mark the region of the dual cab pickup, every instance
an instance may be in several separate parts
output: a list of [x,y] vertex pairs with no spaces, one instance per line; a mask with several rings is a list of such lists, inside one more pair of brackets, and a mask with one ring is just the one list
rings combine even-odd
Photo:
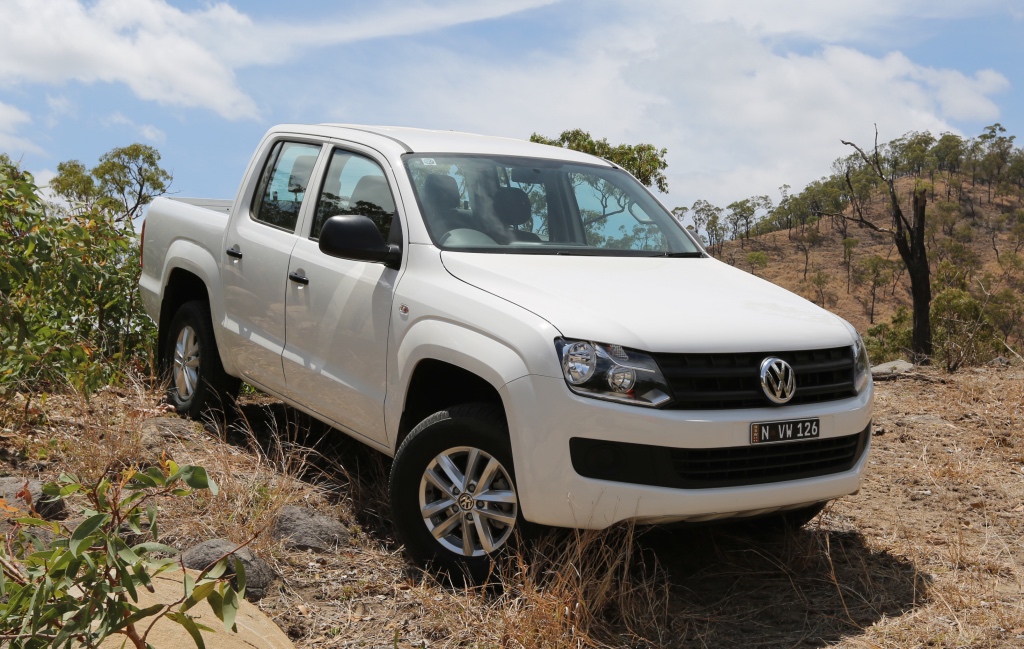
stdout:
[[394,457],[389,487],[395,526],[412,558],[479,576],[525,524],[600,529],[627,518],[644,524],[771,515],[802,524],[831,499],[858,490],[867,459],[873,391],[865,348],[851,325],[798,296],[709,257],[701,246],[641,184],[614,163],[573,151],[508,139],[429,130],[324,124],[275,126],[258,145],[233,202],[157,199],[144,222],[141,288],[147,310],[158,324],[161,359],[171,379],[168,398],[180,413],[195,417],[232,399],[243,381]]

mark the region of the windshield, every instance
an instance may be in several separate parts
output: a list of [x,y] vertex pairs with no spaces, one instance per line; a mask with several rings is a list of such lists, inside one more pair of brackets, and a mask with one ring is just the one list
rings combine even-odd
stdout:
[[632,176],[616,168],[543,159],[473,155],[429,154],[408,154],[404,157],[426,225],[434,243],[443,249],[503,253],[663,256],[703,256],[699,248],[685,233],[677,221]]

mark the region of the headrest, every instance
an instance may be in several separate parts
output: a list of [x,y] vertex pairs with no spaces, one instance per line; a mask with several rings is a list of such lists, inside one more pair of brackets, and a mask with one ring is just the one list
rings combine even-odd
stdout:
[[427,176],[425,180],[423,190],[425,203],[434,210],[451,210],[459,207],[460,195],[456,178],[446,174],[435,173]]
[[358,210],[358,202],[364,202],[378,206],[385,213],[394,213],[395,205],[386,181],[382,176],[367,176],[361,178],[356,185],[350,198],[351,209]]
[[317,159],[317,155],[304,155],[295,157],[291,170],[288,184],[290,192],[303,192],[305,191],[312,173],[313,167]]
[[499,187],[494,198],[494,204],[496,215],[506,226],[520,226],[532,220],[532,211],[528,195],[522,189],[511,187]]
[[325,178],[323,192],[329,194],[335,197],[340,197],[341,189],[341,183],[340,176],[329,176]]

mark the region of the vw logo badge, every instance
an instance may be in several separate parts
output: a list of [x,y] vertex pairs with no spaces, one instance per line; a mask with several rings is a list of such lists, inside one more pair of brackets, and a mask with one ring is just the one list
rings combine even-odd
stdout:
[[768,357],[762,361],[760,368],[760,377],[762,388],[766,396],[775,404],[784,404],[791,400],[795,392],[795,377],[792,367],[785,361],[776,357]]

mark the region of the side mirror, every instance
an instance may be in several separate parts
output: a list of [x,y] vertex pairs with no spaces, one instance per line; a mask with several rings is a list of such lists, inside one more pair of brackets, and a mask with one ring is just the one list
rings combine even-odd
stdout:
[[338,215],[329,218],[322,227],[319,238],[319,248],[325,255],[346,259],[376,263],[382,263],[387,267],[397,269],[401,261],[401,250],[399,246],[385,242],[376,225],[368,217],[360,215]]

